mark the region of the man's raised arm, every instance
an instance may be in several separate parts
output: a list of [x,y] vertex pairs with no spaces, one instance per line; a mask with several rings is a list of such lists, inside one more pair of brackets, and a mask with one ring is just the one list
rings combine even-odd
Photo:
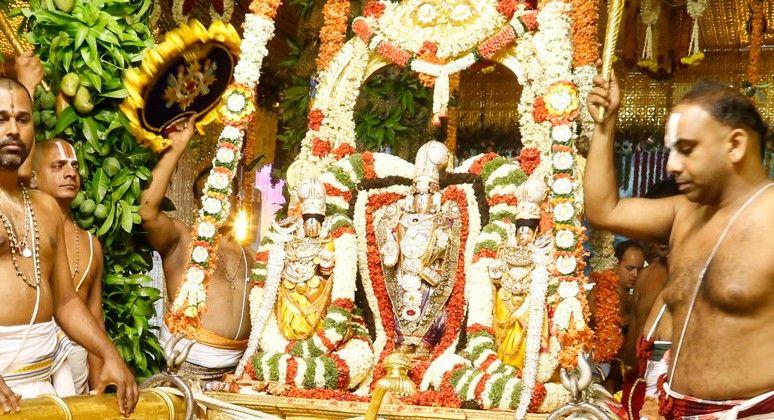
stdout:
[[[633,199],[619,199],[614,160],[615,143],[614,139],[615,123],[620,105],[620,90],[614,74],[611,82],[606,82],[599,74],[594,81],[594,86],[587,99],[590,114],[596,123],[586,164],[583,186],[584,190],[585,214],[591,225],[596,228],[626,235],[633,238],[650,241],[657,240],[662,241],[668,238],[674,218],[676,197],[654,200],[637,198]],[[600,105],[606,109],[606,120],[600,117]]]
[[173,173],[179,160],[186,148],[194,132],[194,119],[192,118],[180,124],[182,130],[173,133],[168,137],[171,141],[171,146],[161,157],[152,172],[152,180],[148,188],[143,191],[141,197],[141,207],[139,213],[142,219],[143,228],[148,232],[147,238],[151,246],[163,256],[172,251],[178,242],[179,236],[186,233],[182,223],[171,218],[161,211],[161,206],[168,188]]

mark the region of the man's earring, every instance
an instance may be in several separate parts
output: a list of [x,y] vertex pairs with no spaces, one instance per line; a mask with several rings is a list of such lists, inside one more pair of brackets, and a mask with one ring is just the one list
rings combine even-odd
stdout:
[[30,187],[31,188],[36,189],[37,187],[36,173],[37,172],[33,171],[32,172],[29,183]]

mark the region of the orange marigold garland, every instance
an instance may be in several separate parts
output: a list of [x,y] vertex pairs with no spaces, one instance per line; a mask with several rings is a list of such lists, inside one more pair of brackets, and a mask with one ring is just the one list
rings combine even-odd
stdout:
[[572,18],[573,60],[573,66],[577,67],[591,65],[595,65],[599,57],[598,27],[600,0],[571,0],[572,10],[571,14]]
[[330,62],[343,45],[346,37],[350,5],[349,0],[328,0],[323,7],[323,25],[320,31],[320,47],[316,62],[318,70],[325,68]]
[[749,2],[752,10],[752,29],[750,37],[750,41],[749,62],[747,70],[749,83],[753,86],[760,82],[760,60],[763,37],[764,3],[760,0],[753,0]]
[[617,290],[618,278],[614,270],[607,270],[599,272],[593,272],[590,279],[596,283],[595,290],[595,310],[596,326],[594,348],[594,360],[599,363],[611,361],[618,353],[623,343],[623,339],[621,327],[623,322],[620,312],[620,297]]

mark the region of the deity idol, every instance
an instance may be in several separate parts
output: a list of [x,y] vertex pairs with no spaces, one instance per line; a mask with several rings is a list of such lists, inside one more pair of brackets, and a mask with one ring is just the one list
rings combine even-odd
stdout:
[[[544,180],[537,178],[532,178],[520,186],[516,224],[506,224],[507,238],[498,250],[496,258],[490,263],[488,269],[489,275],[497,290],[494,301],[493,326],[498,357],[503,362],[520,370],[524,368],[526,353],[526,335],[530,312],[530,290],[533,281],[546,281],[548,274],[549,253],[551,249],[550,235],[544,234],[537,239],[540,216],[539,203],[545,199],[547,190]],[[541,348],[548,347],[548,318],[545,310],[541,336]]]
[[355,310],[353,303],[356,277],[355,246],[352,224],[342,216],[325,218],[326,196],[324,185],[316,179],[307,179],[300,182],[297,193],[302,215],[275,222],[256,258],[253,275],[256,284],[251,293],[251,319],[253,326],[246,358],[241,361],[237,374],[246,373],[253,389],[257,388],[255,381],[262,383],[270,382],[301,389],[322,388],[347,390],[355,388],[366,376],[373,364],[369,338],[361,316]]
[[439,169],[448,162],[448,150],[441,142],[429,142],[420,148],[417,155],[416,170],[410,194],[403,202],[391,205],[387,208],[377,233],[377,238],[387,287],[397,323],[397,343],[399,352],[422,358],[427,357],[438,342],[445,327],[446,316],[445,307],[451,293],[456,276],[461,226],[458,205],[452,201],[442,205],[439,184]]

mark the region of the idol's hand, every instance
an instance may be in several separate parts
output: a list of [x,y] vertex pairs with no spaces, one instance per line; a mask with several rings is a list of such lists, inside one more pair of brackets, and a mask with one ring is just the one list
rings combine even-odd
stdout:
[[8,413],[12,410],[19,413],[20,409],[19,400],[21,399],[21,395],[17,394],[10,389],[2,378],[0,376],[0,405],[2,405],[3,413]]
[[115,352],[115,356],[105,359],[98,386],[92,393],[97,394],[101,394],[108,385],[115,385],[117,388],[117,396],[120,414],[128,417],[134,410],[138,400],[139,393],[137,384],[134,377],[122,359]]

